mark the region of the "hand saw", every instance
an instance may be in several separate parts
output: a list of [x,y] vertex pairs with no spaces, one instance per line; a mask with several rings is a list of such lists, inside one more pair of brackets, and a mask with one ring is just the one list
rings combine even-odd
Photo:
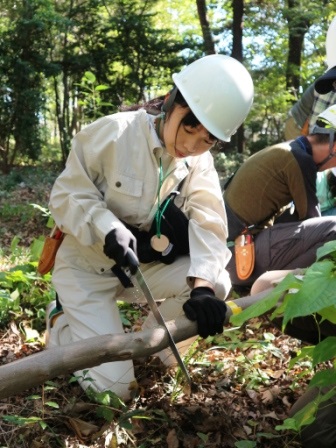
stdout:
[[125,282],[125,274],[128,278],[135,279],[135,284],[137,284],[144,295],[148,303],[151,310],[159,325],[163,326],[168,336],[169,342],[169,346],[176,359],[181,370],[185,376],[188,383],[191,385],[191,380],[189,374],[183,361],[176,346],[173,338],[168,328],[152,294],[149,288],[139,267],[139,262],[134,252],[130,248],[127,253],[127,257],[129,261],[129,265],[134,269],[131,270],[136,272],[133,275],[128,271],[127,275],[117,264],[112,268],[112,272],[118,277],[121,282],[125,287],[130,286],[135,286],[131,283]]

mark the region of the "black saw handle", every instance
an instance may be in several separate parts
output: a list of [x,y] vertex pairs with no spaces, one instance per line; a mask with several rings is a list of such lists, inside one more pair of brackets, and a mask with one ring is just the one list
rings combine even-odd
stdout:
[[[130,277],[120,265],[115,264],[111,269],[114,274],[118,278],[122,285],[126,288],[132,287],[134,286],[132,282]],[[131,273],[131,274],[135,274],[139,266],[139,262],[138,258],[134,252],[131,248],[128,248],[126,255],[127,261],[127,268],[128,266]]]

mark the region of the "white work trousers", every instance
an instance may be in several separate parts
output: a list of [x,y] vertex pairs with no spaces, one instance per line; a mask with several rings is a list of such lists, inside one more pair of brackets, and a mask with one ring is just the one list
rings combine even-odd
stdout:
[[[124,289],[117,278],[109,271],[99,274],[94,269],[90,269],[86,262],[79,259],[78,246],[71,243],[71,237],[68,241],[64,240],[58,252],[52,279],[64,312],[56,321],[49,334],[49,346],[62,345],[100,335],[118,333],[123,333],[123,328],[116,300],[136,302],[132,288]],[[156,262],[140,265],[146,281],[155,299],[160,300],[165,299],[160,306],[161,313],[166,321],[173,319],[183,313],[182,305],[190,297],[190,289],[186,282],[187,273],[190,261],[188,256],[179,257],[171,266]],[[84,389],[90,386],[97,391],[111,390],[126,401],[130,396],[130,386],[135,380],[132,360],[110,362],[88,369],[87,377],[91,380],[79,380]],[[230,288],[230,279],[224,268],[221,277],[221,282],[216,285],[216,296],[224,300]],[[167,349],[159,353],[161,360],[170,366],[172,359],[171,350]],[[146,328],[150,328],[158,324],[151,312],[142,326]],[[192,338],[187,341],[183,341],[177,345],[181,353],[186,351],[196,338]],[[83,372],[75,372],[77,378],[83,376]],[[115,263],[111,259],[111,267]]]

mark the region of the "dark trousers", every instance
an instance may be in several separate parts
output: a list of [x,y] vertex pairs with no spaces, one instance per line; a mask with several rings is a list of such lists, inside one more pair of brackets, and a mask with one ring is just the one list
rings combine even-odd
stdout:
[[[319,405],[315,420],[310,425],[304,426],[300,434],[302,446],[305,448],[332,448],[336,447],[336,395],[323,402]],[[324,388],[320,389],[315,387],[307,390],[293,406],[290,413],[290,417],[317,398],[319,394],[324,394],[330,390],[330,388]]]
[[316,261],[316,250],[327,242],[332,240],[336,240],[336,216],[313,218],[298,222],[277,224],[261,231],[254,239],[256,263],[253,273],[249,279],[244,281],[240,280],[237,276],[235,263],[234,248],[230,248],[233,254],[231,259],[227,267],[233,285],[242,286],[251,286],[256,279],[262,274],[268,271],[302,268],[308,267]]

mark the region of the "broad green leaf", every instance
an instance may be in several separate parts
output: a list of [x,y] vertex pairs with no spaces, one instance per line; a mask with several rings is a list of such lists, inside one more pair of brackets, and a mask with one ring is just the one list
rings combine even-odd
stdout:
[[47,386],[48,386],[50,387],[46,390],[52,390],[53,388],[57,388],[58,386],[59,385],[55,382],[51,380],[47,380],[44,384]]
[[301,285],[301,281],[296,278],[293,274],[288,274],[274,289],[269,295],[257,302],[249,306],[239,314],[231,316],[230,321],[233,325],[241,326],[245,321],[250,319],[261,315],[269,311],[274,308],[284,293],[290,289],[299,287]]
[[324,257],[330,255],[332,256],[332,258],[336,259],[336,241],[334,240],[326,243],[321,247],[317,249],[317,260],[319,260]]
[[133,427],[132,423],[128,420],[120,420],[119,423],[120,427],[121,427],[128,430],[132,430],[133,428]]
[[34,400],[41,399],[41,396],[39,395],[31,395],[26,398],[28,399]]
[[12,239],[11,246],[11,251],[14,252],[16,248],[17,248],[20,241],[20,238],[17,236],[16,236]]
[[27,277],[25,273],[20,269],[16,269],[18,266],[16,268],[8,274],[11,278],[13,282],[19,282],[28,283]]
[[315,346],[313,352],[313,366],[315,366],[320,363],[324,362],[333,358],[335,358],[336,354],[336,337],[334,336],[330,336]]
[[100,85],[96,86],[94,90],[99,91],[103,91],[109,89],[109,86],[105,85]]
[[53,228],[55,224],[55,222],[52,216],[49,216],[48,219],[46,226],[49,229]]
[[45,238],[42,236],[38,238],[36,239],[34,239],[30,247],[30,252],[32,261],[33,260],[39,260],[43,247]]
[[203,442],[207,442],[209,437],[208,434],[200,433],[202,432],[197,432],[198,437],[200,437]]
[[306,346],[301,349],[299,354],[295,357],[290,360],[289,364],[289,368],[291,368],[297,363],[306,358],[308,358],[312,357],[313,352],[315,348],[315,346]]
[[53,390],[57,389],[55,388],[57,387],[49,386],[44,386],[44,390],[45,392]]
[[123,325],[126,326],[131,327],[132,324],[131,323],[126,317],[124,313],[120,313],[120,317]]
[[91,83],[94,83],[96,81],[96,77],[92,72],[88,71],[86,71],[84,75],[85,80],[86,80]]
[[293,418],[295,420],[297,429],[299,430],[302,426],[305,426],[311,424],[315,419],[315,417],[318,405],[317,401],[313,400],[315,401],[310,402],[303,408],[294,415]]
[[47,427],[48,426],[47,423],[43,422],[45,421],[40,421],[39,424],[44,431]]
[[320,404],[328,400],[336,395],[336,385],[335,387],[329,388],[330,389],[326,392],[324,388],[323,394],[319,394],[317,398],[316,399],[318,403],[319,404]]
[[96,409],[96,413],[98,417],[100,417],[104,418],[107,422],[111,423],[113,421],[115,414],[112,409],[109,408],[105,406],[101,406]]
[[291,430],[298,431],[299,429],[295,418],[288,418],[284,420],[282,425],[278,425],[274,428],[278,431],[281,430],[286,430],[284,431]]
[[38,422],[42,421],[42,419],[38,417],[31,417],[23,418],[25,417],[7,415],[5,416],[3,416],[2,419],[7,422],[20,426],[31,424],[34,424]]
[[320,310],[318,314],[324,319],[322,320],[329,320],[331,323],[336,324],[336,306],[334,305],[331,306],[326,308],[322,310]]
[[238,448],[253,448],[257,446],[257,443],[253,441],[243,440],[241,441],[235,442],[235,447]]
[[273,439],[281,437],[280,435],[270,433],[258,432],[257,431],[256,435],[258,438],[262,437],[268,439]]
[[51,401],[47,401],[49,402],[44,403],[50,407],[58,409],[59,407],[59,405],[55,402]]
[[283,322],[285,326],[292,318],[300,316],[307,316],[332,305],[336,305],[336,276],[334,272],[334,263],[329,260],[324,260],[319,262],[314,263],[311,267],[306,270],[304,280],[298,292],[288,295],[288,301],[284,310],[284,318]]
[[315,416],[317,411],[320,404],[328,400],[336,394],[335,387],[326,393],[318,395],[314,400],[310,402],[303,408],[299,411],[291,418],[286,419],[282,424],[284,425],[276,426],[275,430],[291,430],[300,431],[302,427],[311,424],[315,420]]
[[90,393],[92,393],[94,398],[99,404],[112,407],[118,409],[124,405],[123,401],[113,392],[112,391],[108,391],[96,392],[90,388]]
[[312,379],[309,384],[309,387],[314,387],[312,386],[320,387],[336,385],[336,370],[334,369],[329,368],[329,369],[317,372]]
[[108,392],[98,392],[96,398],[97,402],[103,405],[108,406],[111,404],[111,398]]

